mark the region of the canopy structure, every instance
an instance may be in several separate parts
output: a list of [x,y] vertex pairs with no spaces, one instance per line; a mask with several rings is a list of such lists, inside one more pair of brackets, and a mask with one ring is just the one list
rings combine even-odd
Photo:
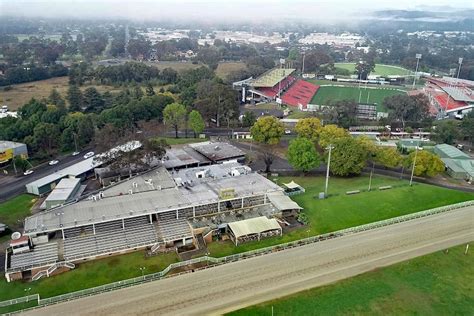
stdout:
[[258,217],[235,222],[229,223],[228,227],[230,230],[231,236],[233,240],[236,245],[242,241],[256,239],[260,240],[262,234],[269,232],[275,232],[281,235],[282,229],[277,220],[273,218],[269,220],[266,216]]
[[286,188],[294,190],[299,189],[304,191],[304,188],[299,185],[293,181],[289,182],[291,183],[283,183],[283,184]]
[[285,195],[280,193],[276,194],[268,194],[268,198],[272,204],[278,211],[295,210],[301,210],[302,208],[295,202]]

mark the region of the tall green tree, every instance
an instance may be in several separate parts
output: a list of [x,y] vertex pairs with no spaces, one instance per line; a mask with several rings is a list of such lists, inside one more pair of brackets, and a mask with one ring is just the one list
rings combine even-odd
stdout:
[[44,149],[48,155],[51,155],[53,150],[58,143],[60,137],[60,133],[59,128],[57,125],[50,123],[38,123],[34,129],[34,136],[36,143],[39,147]]
[[202,133],[205,127],[205,124],[203,119],[200,113],[196,110],[192,110],[189,114],[188,117],[189,125],[191,129],[192,129],[194,133],[194,137],[196,138],[198,134]]
[[308,139],[314,142],[315,143],[317,142],[321,131],[322,126],[321,122],[318,118],[314,117],[310,117],[312,118],[308,118],[300,119],[295,126],[295,130],[299,137],[303,137]]
[[344,138],[349,138],[350,134],[346,130],[335,125],[330,124],[323,127],[322,127],[320,132],[319,139],[319,146],[323,149],[324,149],[329,145],[339,139]]
[[474,111],[472,110],[470,111],[468,115],[464,117],[462,122],[461,125],[461,132],[463,136],[467,138],[468,142],[469,140],[471,144],[472,145],[474,141]]
[[175,137],[178,138],[178,131],[180,127],[184,124],[186,117],[186,110],[184,105],[177,103],[172,103],[167,105],[163,111],[163,113],[164,123],[171,126],[174,129],[175,133]]
[[[404,161],[404,165],[407,169],[413,167],[413,162],[415,162],[414,174],[418,176],[427,176],[432,177],[444,171],[445,167],[443,161],[436,155],[425,150],[419,150],[418,152],[412,151]],[[416,154],[416,160],[414,159]]]
[[249,127],[253,126],[253,125],[256,121],[256,117],[254,113],[255,112],[250,111],[246,111],[248,112],[245,112],[242,118],[242,123],[243,127]]
[[374,158],[375,162],[384,166],[385,167],[394,168],[400,166],[403,160],[403,158],[397,149],[393,147],[381,147],[377,148],[376,153]]
[[271,116],[266,116],[257,120],[254,125],[250,128],[250,132],[253,139],[258,142],[262,145],[263,153],[263,159],[266,166],[266,173],[270,172],[270,167],[273,162],[274,158],[274,146],[280,142],[280,140],[284,133],[284,127],[280,120],[275,117]]
[[445,120],[444,121],[440,121],[435,127],[435,129],[434,134],[432,138],[438,142],[440,143],[453,144],[460,136],[460,131],[459,124],[457,121]]
[[101,94],[99,93],[95,87],[89,87],[84,91],[83,98],[83,107],[84,105],[86,111],[89,112],[94,112],[98,113],[102,111],[104,107],[104,101]]
[[60,106],[61,108],[65,107],[65,101],[56,89],[52,89],[50,94],[48,98],[48,100],[51,104],[55,105],[59,108]]
[[82,110],[83,104],[83,96],[81,91],[77,85],[70,85],[68,89],[67,95],[67,99],[69,103],[69,111],[72,112],[79,112]]
[[415,122],[421,121],[429,116],[429,101],[427,97],[423,95],[419,94],[420,95],[411,96],[403,94],[386,97],[383,102],[389,113],[389,117],[392,121],[401,122],[403,127],[404,129],[406,124],[408,121]]
[[314,143],[310,140],[306,138],[298,137],[290,142],[288,149],[287,155],[288,161],[292,167],[299,171],[307,172],[312,169],[319,166],[321,162],[320,157],[318,153],[315,148]]
[[146,96],[151,96],[155,95],[155,90],[154,92],[153,85],[151,83],[147,83],[145,92]]
[[350,137],[344,137],[333,140],[332,144],[334,148],[331,153],[330,170],[333,174],[340,176],[356,175],[361,173],[366,164],[367,154],[364,149],[354,138]]

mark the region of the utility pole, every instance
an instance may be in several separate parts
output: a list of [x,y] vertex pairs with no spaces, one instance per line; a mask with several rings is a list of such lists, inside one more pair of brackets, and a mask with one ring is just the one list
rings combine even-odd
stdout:
[[417,72],[418,72],[419,62],[422,57],[422,54],[416,54],[417,64],[416,63],[416,68],[414,76],[414,79],[412,89],[415,89],[416,80]]
[[369,180],[369,185],[368,190],[370,193],[371,189],[372,178],[373,176],[374,166],[375,162],[373,160],[372,162],[372,167]]
[[331,152],[334,147],[331,143],[326,149],[330,150],[329,151],[328,158],[327,170],[326,174],[325,191],[325,198],[327,197],[328,191],[328,190],[329,172],[330,168]]
[[414,173],[416,162],[417,155],[419,143],[419,141],[416,147],[414,159],[413,163],[412,168],[411,176],[409,185],[412,186],[412,184]]

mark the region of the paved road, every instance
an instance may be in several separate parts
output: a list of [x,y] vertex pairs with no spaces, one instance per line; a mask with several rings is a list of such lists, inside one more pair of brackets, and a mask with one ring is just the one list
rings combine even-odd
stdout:
[[83,155],[89,150],[83,150],[80,154],[76,156],[68,155],[57,158],[56,159],[60,161],[57,165],[51,166],[46,163],[41,165],[34,168],[34,173],[30,175],[26,176],[22,174],[16,177],[7,177],[0,175],[0,202],[11,198],[19,194],[26,192],[25,184],[26,184],[46,176],[53,173],[57,170],[63,169],[76,163],[84,160]]
[[58,304],[28,312],[28,315],[192,315],[218,314],[332,282],[391,264],[474,240],[474,206],[454,211],[326,241],[199,271],[142,285]]

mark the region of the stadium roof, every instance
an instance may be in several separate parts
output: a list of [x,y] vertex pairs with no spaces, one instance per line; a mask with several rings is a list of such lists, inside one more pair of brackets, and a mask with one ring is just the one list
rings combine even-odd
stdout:
[[257,78],[253,81],[251,85],[254,87],[269,87],[269,88],[273,87],[288,76],[292,74],[295,70],[296,69],[276,68],[275,68],[268,71]]
[[281,226],[279,225],[277,220],[273,218],[269,220],[266,216],[258,217],[229,223],[228,225],[231,230],[236,238],[254,234],[259,234],[267,231],[281,229]]
[[[119,191],[133,187],[134,182],[140,182],[139,178],[133,178],[103,191],[105,197],[87,200],[83,200],[48,211],[38,213],[25,219],[24,229],[26,234],[32,234],[41,232],[54,231],[64,228],[76,227],[126,218],[164,212],[189,207],[219,202],[222,189],[233,189],[234,198],[239,198],[283,190],[275,184],[257,173],[242,174],[238,176],[232,176],[228,173],[234,168],[242,168],[243,166],[237,163],[230,163],[197,168],[185,169],[170,174],[179,185],[160,189],[158,180],[153,190],[141,190],[142,184],[138,185],[131,194],[124,194],[120,195]],[[205,169],[209,170],[204,178],[197,178],[197,174]],[[161,175],[163,180],[169,182],[165,176]]]
[[474,97],[471,90],[467,88],[454,87],[448,86],[441,87],[445,92],[449,94],[450,97],[457,101],[466,102],[474,102]]

